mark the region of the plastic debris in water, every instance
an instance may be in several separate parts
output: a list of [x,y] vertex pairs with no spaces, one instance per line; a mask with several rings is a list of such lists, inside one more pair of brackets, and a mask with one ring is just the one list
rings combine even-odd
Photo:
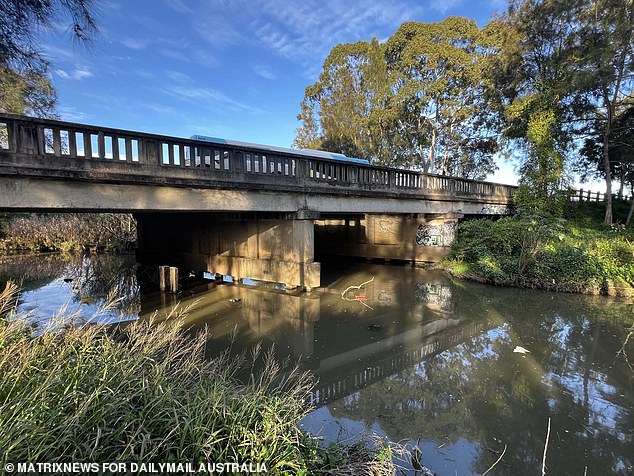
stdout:
[[516,346],[513,351],[515,353],[519,353],[523,354],[530,353],[530,351],[526,349],[525,348],[520,346]]

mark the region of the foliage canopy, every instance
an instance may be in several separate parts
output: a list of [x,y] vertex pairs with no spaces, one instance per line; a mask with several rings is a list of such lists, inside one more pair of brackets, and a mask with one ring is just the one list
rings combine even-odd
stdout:
[[483,179],[494,167],[492,157],[500,146],[496,128],[499,123],[493,100],[495,96],[492,85],[483,74],[489,56],[496,50],[472,19],[450,17],[438,23],[406,22],[384,45],[375,40],[335,46],[325,61],[318,81],[307,88],[298,119],[302,121],[295,143],[296,147],[336,150],[351,156],[365,158],[381,164],[410,166],[424,171]]
[[88,42],[97,32],[94,1],[90,0],[9,0],[0,2],[0,112],[34,115],[44,117],[53,115],[56,101],[56,96],[48,74],[48,63],[38,47],[39,36],[56,23],[68,24],[67,31],[75,39],[82,42]]

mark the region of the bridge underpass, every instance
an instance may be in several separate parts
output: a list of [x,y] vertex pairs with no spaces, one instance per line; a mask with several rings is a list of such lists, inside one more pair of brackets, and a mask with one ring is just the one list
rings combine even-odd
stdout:
[[319,242],[321,253],[414,261],[435,261],[442,257],[453,239],[456,222],[465,215],[499,215],[508,213],[515,187],[352,162],[340,155],[251,144],[214,142],[3,114],[0,118],[0,210],[22,212],[133,212],[138,220],[139,237],[138,260],[144,264],[180,266],[194,270],[283,283],[289,287],[312,288],[320,285],[320,266],[315,260],[315,241]]

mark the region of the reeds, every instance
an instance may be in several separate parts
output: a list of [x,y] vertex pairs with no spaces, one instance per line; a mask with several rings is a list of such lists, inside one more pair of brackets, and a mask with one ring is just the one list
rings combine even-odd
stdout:
[[110,250],[116,249],[120,250],[125,249],[136,240],[136,223],[131,214],[90,213],[70,214],[20,214],[4,215],[6,223],[0,223],[0,252],[9,253],[24,251],[53,251],[76,252],[88,248],[102,248]]
[[[34,338],[22,319],[13,317],[9,319],[0,317],[0,464],[11,462],[193,462],[246,462],[266,464],[268,474],[337,474],[337,464],[346,466],[345,474],[350,474],[351,458],[329,459],[315,441],[297,427],[297,423],[309,409],[305,403],[312,384],[311,377],[297,368],[283,369],[275,360],[272,352],[262,353],[258,347],[250,356],[225,354],[211,359],[204,358],[209,336],[204,331],[193,337],[175,325],[176,317],[161,323],[139,321],[123,326],[119,330],[96,325],[66,328],[64,332],[46,333]],[[388,458],[374,460],[368,451],[363,458],[377,467],[366,474],[391,474],[394,468]],[[0,295],[0,309],[10,310],[17,290],[13,287]],[[246,382],[238,381],[236,375],[246,369],[252,371]]]

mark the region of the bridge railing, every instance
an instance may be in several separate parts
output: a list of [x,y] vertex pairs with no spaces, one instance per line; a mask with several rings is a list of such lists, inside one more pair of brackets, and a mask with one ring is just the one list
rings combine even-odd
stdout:
[[[251,184],[273,184],[293,186],[309,186],[325,188],[340,187],[364,190],[388,190],[392,192],[470,197],[475,196],[497,197],[501,200],[510,200],[515,190],[513,186],[422,173],[417,171],[367,165],[308,156],[302,152],[280,152],[254,146],[240,146],[66,122],[0,114],[0,152],[14,157],[13,165],[19,165],[20,158],[37,162],[41,167],[53,169],[61,164],[67,169],[75,163],[79,169],[90,163],[98,164],[99,171],[109,170],[113,172],[138,171],[168,179],[172,176],[198,178],[205,180],[230,181]],[[105,164],[119,164],[110,168]]]

